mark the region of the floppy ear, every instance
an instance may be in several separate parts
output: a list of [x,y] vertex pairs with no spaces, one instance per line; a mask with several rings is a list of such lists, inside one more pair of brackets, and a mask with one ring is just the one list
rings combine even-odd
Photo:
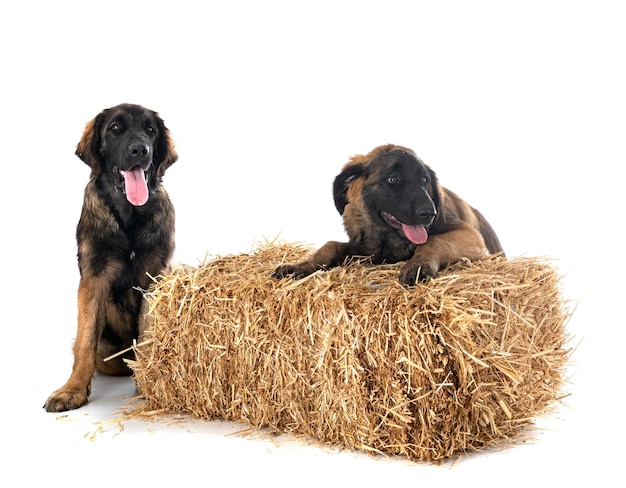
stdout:
[[100,113],[98,116],[86,124],[82,137],[77,146],[75,153],[81,160],[91,167],[93,172],[99,172],[101,166],[99,150],[101,144],[100,133],[100,128],[104,117],[104,113]]
[[156,166],[156,173],[159,178],[163,176],[165,172],[178,158],[170,133],[160,116],[156,113],[154,113],[158,125],[159,133],[159,139],[157,142],[154,161]]
[[436,174],[430,167],[426,166],[429,174],[429,193],[433,201],[435,208],[437,212],[438,217],[440,213],[441,204],[442,200],[441,195],[441,188]]
[[349,165],[343,169],[343,171],[335,178],[333,186],[333,192],[335,205],[340,215],[343,215],[345,207],[348,203],[347,192],[353,182],[358,178],[367,174],[367,167],[363,164],[359,163]]

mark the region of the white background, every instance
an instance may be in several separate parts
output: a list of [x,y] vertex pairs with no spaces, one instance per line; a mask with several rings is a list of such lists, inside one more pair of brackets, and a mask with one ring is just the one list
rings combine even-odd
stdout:
[[[1,282],[3,349],[0,359],[4,384],[1,410],[4,427],[0,476],[25,485],[35,480],[50,486],[95,484],[108,486],[145,481],[161,487],[171,483],[342,486],[410,485],[465,486],[564,486],[573,482],[615,487],[625,479],[618,469],[623,457],[624,246],[621,241],[624,210],[622,181],[626,134],[625,16],[618,1],[445,2],[247,1],[214,2],[109,0],[104,2],[6,2],[0,7],[2,186],[2,255],[6,267]],[[563,274],[564,296],[578,306],[568,326],[577,347],[571,371],[570,396],[558,413],[542,421],[534,442],[466,457],[453,465],[431,466],[332,450],[287,439],[245,438],[224,435],[243,428],[226,422],[170,424],[133,422],[103,425],[134,391],[130,381],[98,378],[89,405],[64,417],[41,409],[49,393],[63,384],[71,369],[78,278],[74,234],[89,170],[73,153],[85,124],[102,109],[123,102],[140,103],[161,113],[176,142],[179,158],[164,179],[177,211],[177,261],[195,265],[206,255],[248,252],[262,238],[317,244],[346,237],[331,198],[332,180],[350,156],[389,142],[411,147],[436,170],[441,181],[482,211],[495,227],[509,256],[549,256]]]

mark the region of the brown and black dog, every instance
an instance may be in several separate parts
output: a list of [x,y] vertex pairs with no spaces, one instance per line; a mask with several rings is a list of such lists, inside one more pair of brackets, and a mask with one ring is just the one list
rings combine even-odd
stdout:
[[436,276],[441,269],[464,258],[476,260],[490,254],[503,253],[498,237],[483,215],[451,191],[439,185],[435,172],[420,160],[411,149],[390,144],[377,147],[368,154],[353,156],[334,181],[334,200],[337,209],[342,216],[349,242],[330,241],[323,246],[307,261],[293,265],[281,265],[274,272],[275,277],[280,278],[291,275],[298,279],[319,270],[340,265],[352,256],[369,257],[374,264],[408,261],[400,271],[400,282],[411,286],[418,280],[427,280]]
[[78,264],[80,272],[78,292],[78,329],[73,349],[74,359],[72,373],[65,385],[51,394],[43,406],[47,411],[56,412],[78,408],[87,403],[95,370],[108,375],[129,375],[131,371],[123,359],[132,357],[132,352],[106,362],[105,358],[130,347],[139,334],[139,319],[143,298],[141,289],[147,289],[151,282],[150,276],[156,276],[166,268],[174,250],[174,208],[161,182],[164,172],[178,159],[172,139],[161,117],[155,112],[138,105],[122,104],[103,111],[87,124],[75,153],[91,168],[91,177],[85,189],[82,211],[77,228]]

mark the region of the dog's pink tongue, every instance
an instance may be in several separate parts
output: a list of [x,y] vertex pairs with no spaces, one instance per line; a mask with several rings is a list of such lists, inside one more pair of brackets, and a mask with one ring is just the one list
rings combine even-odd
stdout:
[[412,243],[417,244],[423,244],[427,241],[428,237],[427,231],[424,227],[420,225],[412,225],[402,224],[402,229],[405,235]]
[[147,202],[149,197],[147,185],[143,168],[139,166],[137,166],[132,169],[127,171],[121,171],[125,184],[125,190],[127,199],[133,206],[142,206]]

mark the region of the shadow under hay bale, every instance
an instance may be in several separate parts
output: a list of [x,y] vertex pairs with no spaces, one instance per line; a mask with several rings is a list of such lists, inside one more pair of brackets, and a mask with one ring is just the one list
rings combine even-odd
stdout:
[[336,447],[407,456],[411,460],[440,461],[459,453],[502,444],[520,437],[528,423],[549,412],[561,396],[569,353],[565,328],[569,313],[563,301],[556,270],[543,260],[528,258],[495,258],[452,266],[436,280],[407,289],[398,283],[399,265],[375,266],[361,263],[317,273],[302,280],[276,280],[270,275],[279,263],[301,261],[311,250],[300,246],[271,244],[247,254],[218,258],[196,267],[177,267],[161,278],[147,295],[152,323],[132,365],[137,385],[146,401],[140,409],[190,413],[204,419],[218,418],[245,422],[254,427],[311,438]]

